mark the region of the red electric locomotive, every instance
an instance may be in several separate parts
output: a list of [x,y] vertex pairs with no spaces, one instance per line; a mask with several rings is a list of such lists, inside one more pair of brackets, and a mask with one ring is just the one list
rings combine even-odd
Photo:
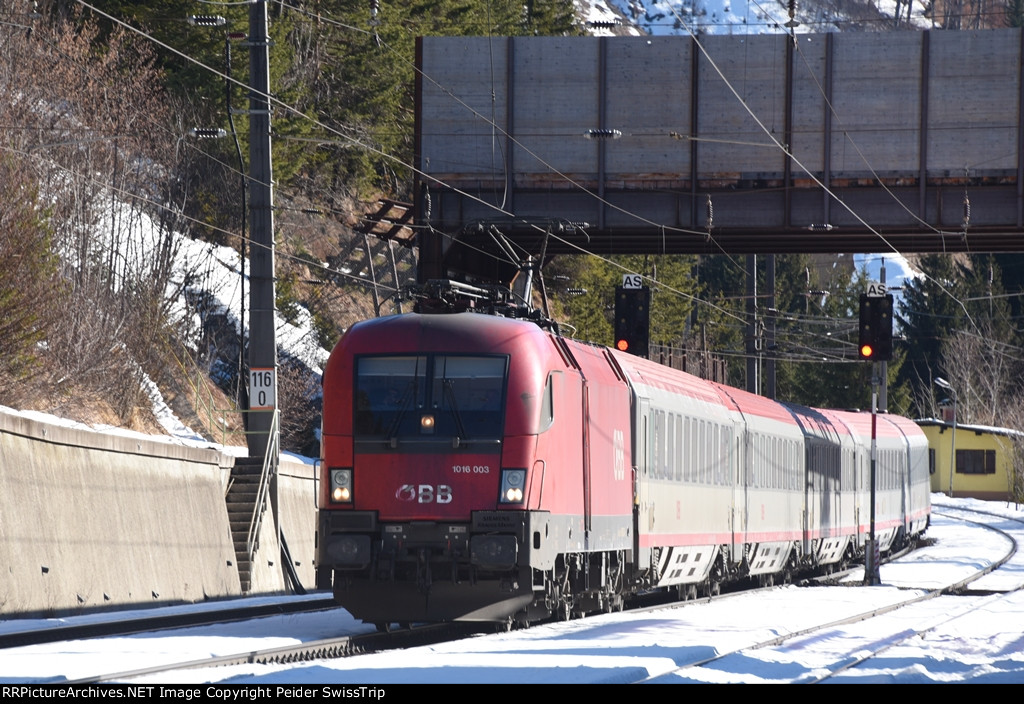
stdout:
[[[333,352],[324,373],[318,570],[333,570],[335,598],[355,616],[377,624],[437,620],[531,621],[555,611],[621,605],[623,556],[633,547],[632,475],[629,470],[630,394],[605,351],[552,336],[533,323],[467,312],[452,314],[413,314],[376,319],[353,326]],[[614,564],[590,565],[592,554]]]
[[[621,608],[625,597],[649,589],[673,589],[682,597],[714,592],[723,581],[752,577],[768,582],[802,569],[841,562],[862,553],[868,526],[870,436],[864,437],[865,414],[822,411],[780,403],[706,381],[627,354],[566,339],[528,320],[462,312],[408,314],[371,320],[352,326],[335,348],[325,370],[317,554],[317,574],[331,576],[335,599],[355,616],[384,628],[393,623],[462,620],[524,624],[545,618]],[[928,514],[927,442],[912,422],[893,418],[883,422],[879,459],[886,545],[924,530]]]

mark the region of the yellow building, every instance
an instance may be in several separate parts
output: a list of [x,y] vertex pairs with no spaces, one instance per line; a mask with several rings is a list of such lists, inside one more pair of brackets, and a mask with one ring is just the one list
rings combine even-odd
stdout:
[[[1014,441],[1024,447],[1024,433],[1010,429],[957,423],[955,427],[948,421],[933,419],[916,420],[928,439],[931,485],[931,490],[956,497],[966,497],[987,500],[1013,500],[1014,486]],[[955,451],[955,471],[951,477],[952,458],[951,451]]]

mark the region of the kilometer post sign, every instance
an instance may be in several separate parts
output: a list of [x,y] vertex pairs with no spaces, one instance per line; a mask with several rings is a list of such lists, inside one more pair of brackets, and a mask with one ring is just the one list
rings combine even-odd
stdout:
[[276,408],[276,368],[251,368],[249,378],[250,410],[272,410]]

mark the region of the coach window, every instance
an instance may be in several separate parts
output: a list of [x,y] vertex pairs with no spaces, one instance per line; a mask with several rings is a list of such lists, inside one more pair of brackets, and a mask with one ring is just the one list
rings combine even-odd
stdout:
[[683,417],[680,415],[676,417],[675,430],[676,442],[675,469],[675,477],[676,481],[682,481],[684,478],[683,473],[685,464],[684,459],[684,451],[683,430],[684,426]]
[[691,470],[692,482],[699,483],[701,479],[699,469],[697,441],[697,419],[690,417],[688,421],[689,455],[689,462]]
[[664,410],[659,410],[654,413],[654,477],[657,479],[665,479],[669,474],[666,464],[665,453],[665,424],[666,414]]
[[780,439],[774,436],[770,441],[771,452],[772,456],[771,464],[772,470],[772,477],[771,484],[772,488],[780,488],[782,484],[781,470],[782,466],[781,447]]
[[760,433],[756,433],[753,437],[754,454],[753,454],[754,466],[752,470],[752,484],[760,488],[765,486],[766,469],[768,464],[764,438]]
[[797,441],[790,441],[790,449],[792,462],[791,477],[792,488],[798,491],[801,487],[801,483],[800,479],[802,475],[801,468],[801,447]]
[[722,468],[721,437],[721,429],[718,424],[714,424],[712,431],[713,436],[712,447],[712,459],[714,471],[714,483],[717,485],[723,485]]
[[710,485],[712,482],[710,468],[707,461],[708,449],[708,442],[706,430],[707,426],[706,421],[700,419],[699,424],[699,442],[698,446],[699,458],[703,483]]
[[676,415],[670,411],[667,415],[666,440],[667,445],[666,454],[666,470],[665,479],[674,479],[676,462],[675,432],[674,431]]
[[762,436],[762,447],[761,456],[763,459],[763,479],[759,485],[764,488],[770,488],[772,485],[772,474],[773,470],[772,461],[772,449],[771,438],[768,436]]

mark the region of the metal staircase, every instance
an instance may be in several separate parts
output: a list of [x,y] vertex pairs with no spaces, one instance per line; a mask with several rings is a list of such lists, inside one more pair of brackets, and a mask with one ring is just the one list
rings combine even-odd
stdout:
[[[415,234],[410,224],[413,212],[411,204],[381,198],[377,212],[364,215],[351,240],[333,259],[333,266],[346,269],[361,280],[373,293],[375,311],[380,315],[382,306],[395,291],[416,279]],[[393,312],[402,313],[401,304],[396,299]]]
[[270,500],[270,488],[272,479],[276,476],[279,465],[279,415],[275,410],[272,421],[266,457],[236,457],[225,495],[225,499],[242,593],[248,593],[252,586],[252,571],[254,557],[259,547],[259,537],[263,518]]

